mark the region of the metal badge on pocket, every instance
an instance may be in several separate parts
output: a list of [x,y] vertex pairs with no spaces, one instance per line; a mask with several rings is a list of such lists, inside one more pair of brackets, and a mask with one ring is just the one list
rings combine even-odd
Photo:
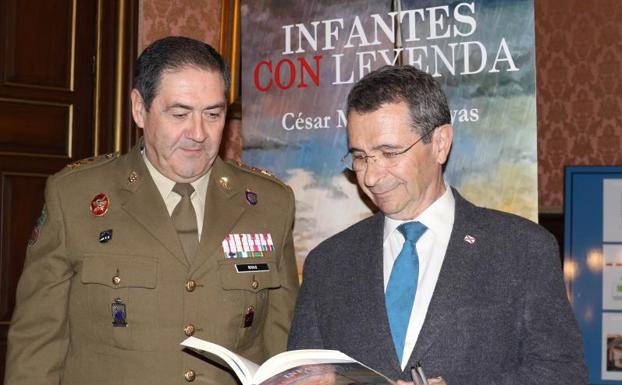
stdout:
[[111,308],[112,316],[113,322],[112,320],[113,327],[127,327],[126,317],[127,315],[126,310],[126,306],[123,302],[121,298],[116,298],[112,303]]
[[253,306],[249,306],[246,311],[244,315],[243,328],[247,328],[252,326],[254,318],[255,313],[255,309]]

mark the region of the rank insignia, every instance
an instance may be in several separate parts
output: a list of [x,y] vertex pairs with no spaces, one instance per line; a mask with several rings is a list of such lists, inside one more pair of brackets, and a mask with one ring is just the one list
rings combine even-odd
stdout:
[[220,186],[226,190],[229,190],[229,181],[228,177],[224,176],[220,178],[219,181]]
[[238,258],[261,257],[267,252],[274,251],[274,244],[270,233],[256,233],[252,234],[248,233],[239,234],[228,234],[222,242],[222,245],[225,258]]
[[127,179],[130,184],[134,183],[135,182],[139,179],[138,174],[134,171],[132,171],[129,175]]
[[246,192],[246,198],[247,202],[251,205],[256,205],[258,202],[257,195],[256,193],[252,191],[247,189]]
[[110,229],[100,232],[99,237],[99,242],[101,243],[105,243],[111,240],[112,238],[113,230],[111,229]]
[[112,303],[111,307],[112,315],[112,320],[113,327],[127,327],[126,316],[127,316],[126,311],[126,306],[123,302],[121,298],[116,298]]
[[100,193],[95,196],[91,202],[90,209],[91,213],[95,216],[103,216],[107,213],[109,206],[109,200],[108,196],[104,193]]

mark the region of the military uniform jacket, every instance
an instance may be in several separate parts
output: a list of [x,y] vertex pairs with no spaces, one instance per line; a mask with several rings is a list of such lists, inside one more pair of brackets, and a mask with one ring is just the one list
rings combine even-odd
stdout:
[[[79,384],[99,385],[176,384],[194,383],[219,385],[236,384],[230,373],[181,350],[180,342],[190,335],[218,343],[258,363],[285,349],[298,284],[292,237],[294,202],[292,190],[271,176],[216,159],[211,171],[206,198],[203,230],[197,255],[188,263],[162,198],[147,170],[138,146],[128,154],[120,157],[109,156],[66,169],[49,178],[46,185],[45,206],[29,248],[17,292],[16,307],[9,333],[5,383],[14,385]],[[222,242],[230,234],[271,234],[273,249],[253,258],[225,258]],[[238,272],[239,264],[263,263],[262,271]],[[89,208],[98,194],[105,194],[106,204]],[[114,305],[119,319],[113,324]]]

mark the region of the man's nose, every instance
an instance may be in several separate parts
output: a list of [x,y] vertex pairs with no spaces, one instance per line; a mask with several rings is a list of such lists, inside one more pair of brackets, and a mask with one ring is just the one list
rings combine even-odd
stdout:
[[202,114],[193,114],[193,118],[191,119],[190,124],[186,132],[186,136],[198,142],[202,142],[205,138],[205,133]]
[[365,186],[370,187],[374,186],[380,180],[384,174],[385,169],[379,166],[377,162],[375,157],[366,157],[366,167],[364,171],[364,177],[363,179]]

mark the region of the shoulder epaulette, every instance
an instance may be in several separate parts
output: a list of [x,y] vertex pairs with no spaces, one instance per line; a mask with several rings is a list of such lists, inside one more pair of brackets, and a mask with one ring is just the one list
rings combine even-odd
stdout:
[[267,170],[252,166],[250,166],[238,160],[230,161],[230,163],[236,166],[240,169],[253,174],[257,175],[262,176],[268,179],[279,183],[280,184],[284,184],[281,180],[269,171]]
[[77,169],[86,165],[93,164],[103,161],[109,160],[117,158],[120,154],[119,151],[114,153],[110,153],[102,155],[81,159],[70,164],[66,165],[66,168],[72,170]]

